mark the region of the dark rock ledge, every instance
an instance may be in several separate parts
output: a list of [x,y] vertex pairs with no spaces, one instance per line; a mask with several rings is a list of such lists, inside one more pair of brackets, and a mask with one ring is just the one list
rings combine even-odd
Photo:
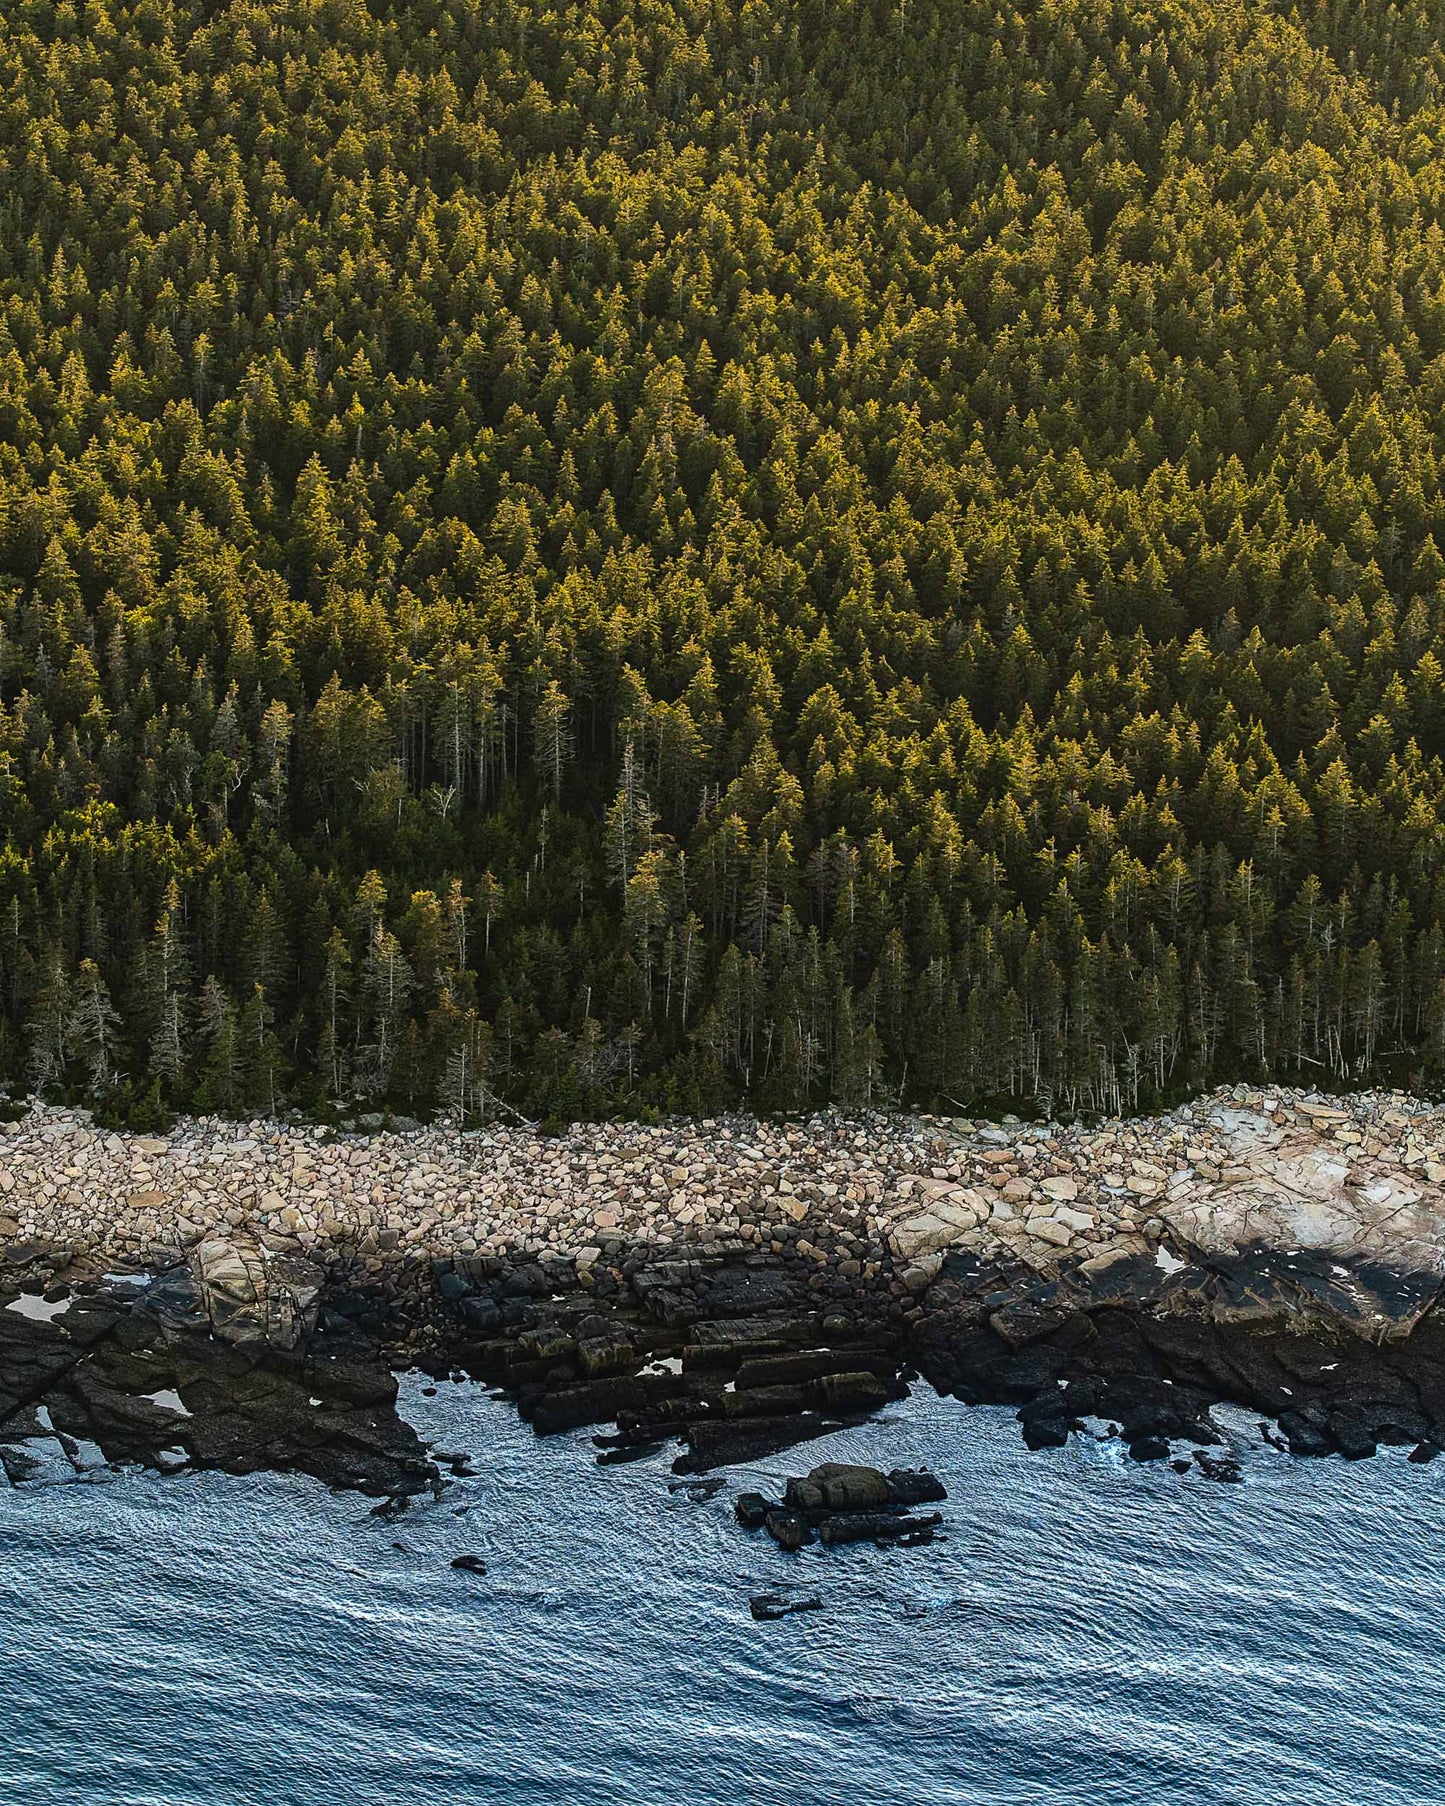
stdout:
[[396,1415],[397,1384],[380,1344],[322,1302],[322,1275],[301,1262],[266,1262],[257,1249],[206,1243],[194,1263],[111,1283],[78,1275],[50,1283],[43,1295],[10,1286],[0,1313],[0,1461],[11,1480],[24,1480],[33,1463],[32,1438],[52,1437],[79,1467],[79,1445],[94,1443],[108,1462],[140,1462],[171,1471],[190,1465],[242,1474],[261,1470],[306,1472],[334,1486],[378,1494],[409,1494],[433,1485],[437,1472],[416,1433]]
[[1140,1460],[1167,1455],[1171,1441],[1219,1442],[1208,1411],[1223,1400],[1254,1409],[1295,1454],[1367,1456],[1383,1444],[1411,1444],[1423,1460],[1445,1441],[1445,1332],[1436,1307],[1440,1282],[1421,1267],[1402,1275],[1368,1262],[1271,1246],[1061,1263],[1044,1275],[1027,1263],[949,1251],[926,1288],[899,1290],[886,1268],[875,1280],[827,1266],[760,1253],[657,1251],[612,1240],[581,1280],[574,1262],[512,1254],[419,1262],[380,1285],[338,1251],[325,1268],[248,1243],[211,1240],[163,1271],[118,1281],[33,1252],[0,1294],[0,1463],[11,1480],[24,1480],[35,1436],[51,1436],[70,1454],[92,1442],[108,1461],[309,1473],[334,1486],[399,1497],[441,1485],[437,1462],[397,1413],[393,1367],[413,1364],[438,1377],[465,1374],[502,1386],[540,1435],[592,1427],[604,1463],[671,1446],[681,1475],[759,1460],[885,1409],[920,1378],[966,1403],[1012,1404],[1031,1448],[1060,1445],[1089,1418],[1114,1426]]
[[525,1263],[455,1261],[439,1275],[447,1305],[432,1317],[443,1359],[505,1386],[540,1433],[604,1424],[603,1460],[676,1439],[676,1471],[687,1473],[758,1459],[879,1410],[919,1377],[967,1403],[1014,1404],[1030,1447],[1060,1445],[1089,1418],[1112,1423],[1140,1459],[1167,1454],[1172,1439],[1207,1445],[1222,1440],[1207,1414],[1223,1401],[1256,1410],[1298,1455],[1371,1455],[1380,1444],[1445,1444],[1445,1329],[1434,1307],[1439,1283],[1419,1271],[1403,1275],[1326,1253],[1248,1246],[1237,1252],[1066,1264],[1045,1277],[1028,1265],[947,1254],[934,1281],[903,1310],[887,1287],[856,1286],[820,1301],[799,1273],[767,1258],[651,1261],[634,1252],[611,1296],[553,1291],[562,1275]]

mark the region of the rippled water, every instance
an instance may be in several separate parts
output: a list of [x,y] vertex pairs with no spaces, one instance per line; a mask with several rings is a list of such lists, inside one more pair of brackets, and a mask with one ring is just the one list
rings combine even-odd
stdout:
[[[835,1456],[933,1464],[950,1484],[948,1543],[883,1555],[871,1548],[784,1555],[732,1524],[733,1485],[704,1504],[668,1491],[665,1459],[600,1470],[583,1436],[541,1441],[480,1390],[405,1382],[406,1413],[445,1448],[468,1448],[486,1472],[389,1524],[307,1480],[136,1473],[0,1494],[1,1797],[134,1806],[396,1806],[443,1801],[561,1806],[827,1806],[854,1797],[882,1806],[961,1802],[1404,1805],[1445,1799],[1439,1728],[1445,1716],[1445,1464],[1303,1462],[1253,1447],[1241,1486],[1132,1465],[1103,1443],[1029,1456],[1009,1415],[918,1396],[881,1422],[746,1471],[754,1483]],[[818,1589],[825,1609],[770,1624],[750,1619],[749,1592],[799,1580]],[[449,1568],[464,1551],[486,1559],[485,1578]]]

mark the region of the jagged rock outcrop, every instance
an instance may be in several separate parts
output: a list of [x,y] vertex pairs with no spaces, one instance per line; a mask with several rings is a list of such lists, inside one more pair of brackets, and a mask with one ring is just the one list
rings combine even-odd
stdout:
[[[31,1311],[119,1266],[147,1269],[143,1307],[156,1350],[182,1346],[222,1377],[213,1398],[202,1373],[157,1357],[133,1372],[112,1353],[60,1387],[62,1414],[107,1427],[112,1446],[164,1452],[165,1392],[208,1405],[176,1438],[199,1461],[287,1463],[303,1447],[318,1471],[388,1472],[396,1451],[368,1452],[374,1426],[332,1411],[323,1425],[306,1389],[312,1337],[336,1336],[367,1359],[496,1379],[541,1434],[614,1424],[598,1441],[608,1463],[678,1442],[681,1473],[760,1459],[905,1397],[912,1367],[963,1399],[1014,1404],[1032,1445],[1059,1444],[1089,1417],[1115,1422],[1142,1458],[1185,1438],[1208,1443],[1210,1405],[1226,1399],[1256,1407],[1299,1453],[1366,1452],[1381,1441],[1445,1442],[1445,1321],[1434,1309],[1445,1283],[1445,1109],[1395,1093],[1324,1099],[1296,1091],[1234,1087],[1155,1118],[1068,1125],[890,1115],[575,1126],[558,1138],[499,1128],[466,1137],[440,1127],[355,1140],[293,1125],[182,1124],[168,1137],[101,1135],[68,1112],[40,1108],[0,1132],[0,1255]],[[0,1394],[43,1402],[82,1328],[116,1307],[92,1302],[48,1323],[5,1324],[13,1384],[0,1371]]]

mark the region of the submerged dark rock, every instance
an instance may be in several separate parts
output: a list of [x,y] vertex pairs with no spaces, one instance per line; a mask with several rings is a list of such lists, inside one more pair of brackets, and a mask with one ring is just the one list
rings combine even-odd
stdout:
[[749,1603],[751,1615],[757,1621],[775,1621],[790,1615],[822,1609],[822,1599],[816,1594],[799,1597],[778,1593],[764,1593],[751,1596]]
[[906,1539],[913,1540],[922,1532],[931,1531],[944,1522],[940,1513],[923,1516],[894,1515],[886,1512],[840,1512],[825,1517],[819,1527],[819,1536],[826,1545],[840,1545],[866,1541],[883,1542]]
[[925,1470],[912,1470],[894,1469],[887,1476],[888,1493],[893,1503],[908,1506],[944,1501],[947,1497],[946,1489],[937,1476]]
[[807,1518],[798,1511],[777,1507],[773,1507],[766,1512],[764,1518],[764,1529],[784,1551],[795,1552],[814,1539],[814,1531]]
[[659,1441],[645,1441],[602,1450],[596,1457],[598,1464],[604,1466],[621,1465],[652,1456],[660,1452],[664,1445]]
[[755,1491],[746,1491],[738,1495],[734,1503],[734,1510],[737,1521],[747,1530],[757,1530],[764,1527],[769,1510],[773,1509],[764,1495]]
[[688,1451],[673,1463],[675,1473],[704,1472],[712,1468],[751,1462],[783,1451],[803,1441],[811,1440],[841,1426],[838,1420],[830,1420],[818,1413],[802,1413],[781,1417],[766,1417],[730,1422],[698,1421],[685,1427]]
[[668,1489],[670,1493],[684,1495],[691,1503],[705,1503],[726,1487],[727,1481],[725,1477],[719,1475],[696,1480],[677,1480],[669,1482]]

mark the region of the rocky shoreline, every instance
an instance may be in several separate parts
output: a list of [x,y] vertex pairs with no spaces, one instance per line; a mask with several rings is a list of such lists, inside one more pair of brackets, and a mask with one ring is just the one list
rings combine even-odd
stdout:
[[1234,1088],[1162,1117],[1071,1127],[900,1116],[579,1127],[553,1139],[519,1127],[462,1135],[439,1127],[350,1136],[290,1125],[189,1121],[165,1138],[105,1134],[76,1113],[36,1107],[0,1137],[0,1465],[22,1480],[37,1438],[57,1437],[68,1458],[308,1471],[332,1483],[399,1497],[440,1483],[451,1458],[425,1449],[395,1414],[394,1365],[497,1382],[541,1433],[594,1426],[604,1462],[677,1443],[676,1470],[696,1474],[770,1454],[882,1409],[919,1377],[966,1401],[1012,1404],[1032,1447],[1058,1444],[1087,1422],[1114,1427],[1141,1460],[1193,1448],[1196,1470],[1228,1478],[1208,1412],[1221,1400],[1247,1406],[1296,1453],[1368,1455],[1381,1443],[1410,1443],[1424,1460],[1445,1440],[1445,1339],[1435,1307],[1445,1280],[1445,1110],[1396,1093],[1337,1098]]

